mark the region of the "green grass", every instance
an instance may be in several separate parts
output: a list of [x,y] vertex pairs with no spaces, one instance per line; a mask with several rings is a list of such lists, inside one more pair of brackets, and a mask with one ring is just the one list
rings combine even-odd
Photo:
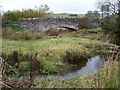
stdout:
[[[71,61],[77,57],[77,59],[76,60],[84,58],[88,58],[93,56],[99,53],[107,53],[111,52],[111,51],[104,49],[109,46],[115,46],[112,44],[107,43],[99,40],[102,36],[102,34],[100,28],[96,28],[88,31],[84,30],[84,29],[80,31],[75,31],[69,32],[64,35],[57,35],[49,36],[48,33],[42,33],[27,31],[11,31],[13,29],[7,29],[4,33],[3,35],[5,35],[3,39],[2,40],[2,52],[8,56],[13,54],[13,52],[17,51],[19,56],[20,55],[22,54],[24,56],[30,55],[34,55],[36,53],[38,54],[36,58],[35,59],[39,62],[41,62],[36,65],[32,65],[39,68],[36,68],[42,71],[40,72],[42,73],[52,73],[67,72],[69,69],[69,64],[64,63],[64,59],[65,57],[65,61],[71,59]],[[118,62],[116,61],[109,60],[105,62],[105,66],[97,74],[88,76],[88,77],[83,76],[76,78],[71,78],[66,80],[56,79],[48,79],[42,80],[40,79],[34,80],[35,84],[37,85],[36,88],[114,88],[118,87],[117,70]],[[28,72],[30,67],[29,68],[29,63],[26,59],[30,59],[26,57],[24,61],[19,62],[24,66],[24,70]],[[38,35],[38,37],[39,37],[39,33],[41,38],[34,38]],[[26,39],[25,36],[28,37],[28,35],[30,39]],[[59,32],[54,29],[53,31],[55,32]],[[53,33],[51,29],[50,33]],[[6,31],[9,30],[11,30],[10,31]]]
[[30,69],[30,63],[27,61],[23,61],[20,63],[23,67],[25,72],[26,71],[29,71]]
[[102,39],[104,34],[102,33],[101,28],[93,28],[95,29],[90,29],[86,30],[88,29],[83,29],[69,33],[68,36],[70,36],[78,38],[84,38],[97,40],[101,40]]
[[8,52],[6,53],[12,52],[16,50],[19,50],[25,53],[39,52],[43,52],[47,50],[48,52],[49,50],[52,51],[57,50],[59,52],[63,51],[64,49],[64,51],[71,47],[71,48],[76,47],[83,47],[87,46],[95,48],[93,47],[101,47],[101,48],[105,46],[109,45],[111,44],[101,42],[96,40],[85,39],[83,38],[67,37],[60,37],[62,38],[57,37],[55,38],[44,39],[32,40],[17,40],[19,41],[7,39],[3,39],[3,49],[2,47],[3,52]]
[[[61,28],[61,31],[58,27],[58,29],[53,29],[46,32],[39,32],[31,31],[15,30],[11,28],[5,27],[7,28],[3,28],[3,33],[2,52],[8,56],[12,55],[14,51],[18,52],[19,56],[20,56],[22,53],[24,58],[27,55],[35,55],[35,53],[38,53],[37,58],[37,59],[40,63],[40,65],[38,66],[42,67],[42,70],[44,70],[49,73],[51,72],[54,73],[54,72],[56,73],[60,72],[67,71],[66,65],[68,67],[70,66],[62,62],[66,61],[69,61],[70,57],[71,58],[75,59],[73,58],[77,57],[76,62],[80,59],[85,58],[89,58],[100,52],[104,52],[99,50],[103,49],[105,53],[105,47],[111,46],[111,44],[100,41],[100,40],[98,41],[95,37],[101,38],[101,30],[100,28],[92,29],[86,31],[85,29],[77,31],[71,31],[67,29]],[[98,32],[96,33],[92,33],[94,32]],[[86,37],[86,36],[90,36],[90,37]],[[28,59],[29,61],[29,58],[25,58]],[[91,36],[93,38],[90,38]],[[67,59],[64,58],[66,57]],[[91,30],[92,32],[90,32]],[[57,32],[57,36],[56,34]],[[41,64],[42,66],[40,66]]]
[[[65,69],[65,64],[63,62],[63,58],[66,54],[66,50],[70,51],[71,49],[73,53],[74,51],[78,57],[77,53],[79,52],[79,54],[86,58],[91,57],[97,52],[95,52],[96,50],[94,49],[97,49],[109,46],[109,44],[94,40],[86,39],[82,38],[68,37],[60,37],[62,38],[57,37],[55,38],[44,39],[32,40],[17,40],[3,39],[2,45],[3,43],[2,52],[5,53],[7,56],[15,51],[19,52],[17,53],[22,53],[24,55],[29,55],[33,54],[38,53],[37,59],[39,60],[44,67],[45,70],[49,72],[55,72],[64,71]],[[61,68],[59,64],[59,63],[63,63],[63,65]]]
[[98,53],[104,54],[108,53],[112,53],[112,50],[97,50]]
[[[69,15],[71,14],[68,13],[61,13],[57,14],[48,14],[45,16],[50,17],[71,17]],[[77,14],[78,16],[76,17],[82,17],[86,15],[82,14]]]

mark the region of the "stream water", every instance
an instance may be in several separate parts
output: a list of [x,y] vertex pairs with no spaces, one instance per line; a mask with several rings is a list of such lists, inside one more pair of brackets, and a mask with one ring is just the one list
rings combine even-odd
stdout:
[[103,61],[104,61],[102,57],[98,55],[98,56],[93,57],[89,59],[88,60],[86,63],[86,65],[81,68],[78,70],[77,70],[67,73],[60,75],[46,75],[36,76],[33,78],[38,79],[38,78],[41,79],[39,78],[44,79],[56,79],[54,78],[62,79],[66,79],[74,77],[78,77],[82,75],[85,76],[89,75],[94,74],[99,71],[102,66],[103,68]]

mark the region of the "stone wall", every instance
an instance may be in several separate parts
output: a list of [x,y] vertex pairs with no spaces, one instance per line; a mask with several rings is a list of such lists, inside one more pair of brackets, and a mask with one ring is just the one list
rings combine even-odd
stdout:
[[56,17],[53,17],[49,18],[30,18],[26,19],[24,18],[19,20],[19,22],[20,22],[22,27],[27,30],[33,30],[42,31],[46,31],[53,28],[63,27],[70,28],[75,30],[79,30],[78,24],[79,18],[74,18],[62,17],[58,17],[54,18]]

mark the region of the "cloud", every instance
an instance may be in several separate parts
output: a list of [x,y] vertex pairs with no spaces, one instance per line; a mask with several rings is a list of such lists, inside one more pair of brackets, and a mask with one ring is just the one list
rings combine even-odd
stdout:
[[51,11],[56,12],[75,12],[79,13],[80,11],[83,12],[86,10],[90,9],[94,9],[94,2],[97,0],[23,0],[25,1],[21,0],[1,0],[1,4],[3,7],[4,11],[17,9],[21,9],[20,10],[24,8],[34,8],[34,6],[39,6],[43,4],[46,4],[50,7]]

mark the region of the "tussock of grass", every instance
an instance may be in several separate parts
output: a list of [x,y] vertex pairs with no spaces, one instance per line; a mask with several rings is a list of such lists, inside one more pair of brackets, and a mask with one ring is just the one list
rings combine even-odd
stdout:
[[63,55],[63,58],[64,62],[67,62],[71,64],[78,64],[82,61],[85,61],[85,63],[90,56],[91,55],[87,48],[83,47],[84,46],[80,46],[78,47],[74,46],[73,48],[67,49]]

